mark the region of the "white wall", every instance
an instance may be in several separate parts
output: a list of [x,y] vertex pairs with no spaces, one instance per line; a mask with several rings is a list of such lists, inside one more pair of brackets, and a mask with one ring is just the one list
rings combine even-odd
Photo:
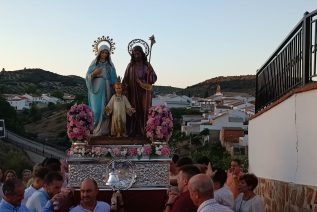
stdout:
[[272,179],[299,184],[312,185],[317,185],[317,168],[316,164],[317,158],[317,89],[305,92],[296,94],[288,98],[288,99],[253,119],[249,123],[249,171],[254,173],[259,177]]

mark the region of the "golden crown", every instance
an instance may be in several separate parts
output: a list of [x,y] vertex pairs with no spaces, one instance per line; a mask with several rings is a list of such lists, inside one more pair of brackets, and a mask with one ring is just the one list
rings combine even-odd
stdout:
[[115,49],[115,42],[114,44],[113,39],[108,36],[100,36],[102,37],[98,37],[96,41],[95,39],[93,46],[92,44],[93,50],[96,56],[98,53],[99,45],[103,42],[107,42],[109,46],[110,52],[111,53],[113,54]]

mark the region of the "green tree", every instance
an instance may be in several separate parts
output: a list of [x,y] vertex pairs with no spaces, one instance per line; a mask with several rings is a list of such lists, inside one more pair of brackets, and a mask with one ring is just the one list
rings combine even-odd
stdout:
[[206,128],[199,133],[199,134],[203,136],[209,135],[209,129]]
[[64,95],[65,94],[61,91],[53,91],[50,95],[57,98],[62,99]]
[[5,143],[0,143],[0,155],[1,167],[4,169],[11,169],[15,170],[18,175],[25,169],[30,169],[32,168],[32,164],[30,160],[24,151],[15,147],[14,145]]
[[12,107],[10,105],[1,95],[0,98],[0,119],[4,119],[6,127],[7,128],[16,132],[20,133],[24,132],[24,128],[19,118],[18,118],[16,110]]
[[197,149],[192,155],[193,159],[196,160],[204,156],[208,157],[212,162],[214,166],[227,170],[229,167],[231,161],[231,157],[229,153],[227,152],[226,151],[224,147],[222,147],[220,143],[211,143]]
[[29,115],[31,119],[33,122],[37,121],[41,119],[42,115],[41,111],[34,105],[32,105],[30,111]]
[[209,94],[207,89],[206,89],[204,94],[204,98],[210,97],[209,96]]
[[75,102],[78,104],[85,103],[83,104],[88,104],[88,99],[87,95],[79,94],[77,94],[74,101]]
[[33,85],[28,85],[26,89],[25,90],[26,93],[32,94],[36,94],[37,92],[37,87]]

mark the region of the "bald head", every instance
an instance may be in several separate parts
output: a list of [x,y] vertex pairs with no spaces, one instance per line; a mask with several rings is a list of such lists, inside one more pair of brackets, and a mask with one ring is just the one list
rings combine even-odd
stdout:
[[95,204],[96,202],[97,197],[98,193],[98,186],[95,180],[87,178],[81,184],[80,192],[81,198],[81,204],[83,204],[85,206],[90,206]]
[[90,178],[87,178],[83,180],[81,184],[81,187],[87,187],[85,186],[93,187],[97,190],[98,190],[98,186],[95,180]]
[[200,174],[193,176],[189,181],[189,183],[190,191],[194,191],[198,193],[198,194],[201,198],[205,198],[210,199],[208,198],[213,198],[214,187],[213,183],[211,179],[208,175],[204,174]]

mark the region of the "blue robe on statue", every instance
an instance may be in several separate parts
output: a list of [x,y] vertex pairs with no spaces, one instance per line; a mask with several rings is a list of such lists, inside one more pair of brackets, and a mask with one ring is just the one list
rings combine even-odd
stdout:
[[[86,83],[88,91],[88,98],[89,106],[94,114],[94,129],[93,136],[101,135],[105,135],[109,134],[110,130],[110,117],[104,115],[104,111],[105,107],[113,94],[112,89],[113,84],[117,81],[117,77],[116,70],[111,60],[110,53],[109,54],[109,60],[105,62],[98,61],[99,56],[101,51],[106,50],[109,52],[109,47],[105,45],[101,45],[98,50],[98,54],[95,60],[94,59],[88,69],[86,76]],[[102,75],[98,77],[94,78],[92,76],[93,72],[98,68],[102,68]]]

